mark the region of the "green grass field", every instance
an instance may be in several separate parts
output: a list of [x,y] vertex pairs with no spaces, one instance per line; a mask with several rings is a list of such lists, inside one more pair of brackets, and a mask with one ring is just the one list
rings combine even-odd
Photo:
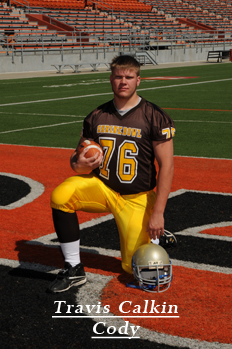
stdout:
[[[0,134],[0,143],[9,144],[31,145],[53,147],[75,148],[79,140],[83,118],[97,106],[112,98],[111,87],[109,81],[110,72],[103,73],[54,75],[50,77],[4,80],[1,80],[0,87],[1,91],[0,114],[1,125]],[[231,145],[232,101],[232,64],[227,62],[222,64],[207,64],[199,66],[162,69],[157,68],[142,70],[141,77],[195,77],[190,79],[152,80],[142,80],[138,90],[138,94],[161,107],[174,119],[176,127],[176,136],[174,140],[175,155],[220,158],[232,158]]]

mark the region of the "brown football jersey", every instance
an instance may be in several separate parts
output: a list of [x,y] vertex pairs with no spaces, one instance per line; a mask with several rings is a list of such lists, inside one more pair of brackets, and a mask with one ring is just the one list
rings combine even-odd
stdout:
[[156,185],[156,169],[154,163],[155,158],[152,143],[154,141],[167,141],[174,136],[175,132],[174,122],[164,111],[154,104],[142,98],[139,104],[122,116],[117,111],[112,100],[100,106],[87,116],[84,121],[83,130],[83,137],[94,140],[100,144],[104,151],[104,156],[102,165],[93,172],[108,186],[122,195],[135,194],[153,189]]

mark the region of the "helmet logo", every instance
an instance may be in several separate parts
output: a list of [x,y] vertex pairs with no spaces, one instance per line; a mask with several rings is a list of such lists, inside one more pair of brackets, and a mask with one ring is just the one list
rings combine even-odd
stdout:
[[157,264],[158,265],[159,267],[157,268],[163,268],[161,267],[163,266],[160,267],[159,265],[161,265],[163,264],[163,261],[161,260],[158,261],[148,261],[148,265],[149,269],[156,269]]

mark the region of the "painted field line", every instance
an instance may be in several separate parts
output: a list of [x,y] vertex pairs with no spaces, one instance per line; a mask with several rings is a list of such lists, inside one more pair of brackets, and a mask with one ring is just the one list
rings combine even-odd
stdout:
[[[232,274],[232,269],[227,267],[219,267],[214,265],[202,264],[187,261],[172,259],[173,266],[182,266],[188,268],[220,273],[228,274]],[[189,228],[183,231],[189,230],[189,235],[195,236],[203,238],[210,238],[215,240],[232,241],[231,237],[212,235],[214,236],[206,235],[199,232],[207,228],[220,227],[228,226],[232,225],[232,222],[223,222],[221,223],[215,223],[210,225],[199,227],[193,228]],[[119,250],[115,250],[106,248],[91,246],[92,247],[81,245],[80,247],[82,252],[100,255],[105,256],[109,256],[117,258],[121,258],[121,253]],[[50,234],[39,237],[39,238],[28,241],[27,244],[32,245],[38,245],[46,247],[55,248],[59,248],[59,242],[53,240],[57,240],[57,236],[55,232]],[[86,228],[90,228],[97,225],[114,219],[113,214],[108,214],[108,215],[93,219],[89,221],[80,224],[80,231]],[[179,195],[189,190],[179,190],[175,192],[173,196]],[[182,231],[174,234],[181,235]]]
[[[0,114],[21,115],[43,116],[50,116],[73,117],[85,119],[85,116],[72,115],[60,114],[50,114],[32,113],[23,113],[5,112],[1,112],[0,110]],[[181,122],[185,122],[208,123],[232,123],[232,122],[228,121],[213,121],[195,120],[179,120],[175,119],[174,121]],[[219,111],[232,112],[232,110],[223,110],[205,109],[198,109],[172,108],[163,108],[161,109],[178,110],[184,110],[209,111]],[[46,127],[45,125],[44,127]],[[50,127],[49,125],[48,127]]]
[[67,150],[73,150],[73,148],[65,147],[56,147],[48,146],[32,145],[21,144],[5,143],[0,143],[0,146],[11,146],[20,147],[37,148],[54,149],[60,150],[58,149]]
[[[32,101],[16,102],[14,103],[0,104],[0,107],[17,105],[32,104],[36,103],[49,102],[65,100],[76,99],[90,97],[94,97],[106,95],[113,95],[113,93],[111,92],[105,92],[107,93],[102,93],[85,95],[68,97],[56,98],[52,99],[48,99]],[[168,85],[156,87],[152,87],[141,89],[137,89],[138,93],[140,91],[144,91],[162,89],[187,86],[203,84],[219,82],[230,81],[232,80],[232,77],[227,79],[213,80],[207,81],[188,83],[182,84]]]
[[[30,130],[43,128],[52,127],[61,126],[69,124],[78,123],[83,122],[83,120],[77,120],[77,121],[62,123],[49,125],[34,127],[29,128],[19,129],[4,131],[0,132],[0,134],[4,134],[18,132]],[[193,122],[200,123],[212,123],[227,124],[231,124],[232,122],[216,121],[211,121],[193,120],[175,120],[174,118],[174,122],[190,122],[195,123]]]
[[[0,265],[7,266],[13,268],[19,268],[37,271],[52,273],[57,273],[57,270],[60,270],[60,268],[55,266],[49,266],[38,263],[25,262],[11,259],[4,258],[0,258]],[[190,269],[198,270],[207,271],[214,273],[219,273],[228,275],[232,275],[232,268],[226,267],[220,267],[216,265],[212,265],[192,262],[174,259],[171,259],[173,266],[179,266],[184,267]],[[108,256],[118,258],[122,257],[120,251],[104,249],[104,248],[93,247],[81,246],[81,252],[89,253],[95,255],[96,253],[99,257],[104,256]],[[51,245],[39,244],[42,246],[49,248],[59,248],[58,244],[56,245],[52,243]],[[32,240],[27,244],[37,245],[36,241]],[[53,238],[57,237],[56,233],[48,234]]]
[[45,189],[44,185],[43,184],[31,179],[31,178],[19,175],[11,174],[13,173],[0,172],[0,175],[12,178],[15,178],[24,182],[28,184],[30,188],[30,192],[25,196],[18,200],[12,203],[5,206],[0,206],[0,210],[9,210],[21,207],[26,204],[30,203],[36,199],[44,193]]
[[[32,113],[21,113],[0,111],[0,114],[15,115],[22,115],[41,116],[51,116],[62,117],[81,118],[85,119],[85,116],[78,115],[58,114],[52,114]],[[170,108],[162,107],[163,110],[171,110],[190,111],[201,111],[206,112],[204,111],[219,112],[232,112],[232,110],[214,109],[202,109],[182,108]],[[224,123],[221,121],[213,121],[193,120],[176,120],[174,121],[187,122],[205,122]],[[230,122],[223,122],[226,123],[232,123]]]
[[[152,344],[154,345],[158,344],[158,347],[162,348],[166,345],[172,348],[176,347],[177,348],[202,349],[232,349],[232,344],[230,344],[219,342],[214,342],[212,337],[212,342],[209,342],[200,338],[193,339],[193,338],[184,337],[185,334],[184,331],[181,337],[175,334],[168,334],[163,331],[161,332],[156,331],[156,327],[154,324],[154,328],[150,328],[143,327],[143,324],[140,324],[139,333],[141,340],[147,340],[150,342],[156,342]],[[89,303],[90,296],[91,298],[91,304],[98,304],[100,298],[102,300],[102,294],[104,289],[111,280],[112,277],[88,273],[87,276],[89,282],[85,284],[85,286],[80,288],[76,294],[76,304],[84,306]],[[121,326],[125,326],[125,320],[119,318],[115,318],[113,324],[117,329]],[[108,328],[112,325],[112,320],[108,320],[104,321],[104,326]],[[98,318],[95,318],[95,314],[92,310],[93,321],[98,322]],[[143,342],[139,342],[137,346],[143,348]],[[132,321],[127,324],[131,327],[135,325]],[[109,311],[108,315],[113,315],[113,312]],[[165,322],[163,327],[165,330]],[[143,296],[141,293],[141,299]],[[200,329],[200,323],[199,326]]]
[[[177,157],[191,158],[196,159],[204,159],[217,160],[215,161],[221,160],[232,161],[232,159],[230,158],[224,158],[208,157],[200,156],[196,156],[180,155],[176,154],[175,153],[174,158]],[[220,193],[221,195],[223,194],[221,193]]]
[[176,110],[191,111],[208,111],[219,112],[217,111],[222,112],[232,112],[232,110],[215,109],[202,109],[198,108],[200,109],[194,108],[180,108],[166,107],[168,108],[164,107],[161,109],[172,110]]
[[16,132],[31,130],[35,129],[39,129],[43,128],[59,126],[64,125],[70,124],[83,122],[83,120],[79,120],[77,121],[69,122],[56,124],[41,126],[28,128],[12,130],[0,132],[0,134],[4,134]]
[[167,88],[177,87],[188,86],[201,84],[212,83],[218,82],[231,81],[232,79],[232,78],[229,78],[225,79],[215,80],[205,81],[197,82],[181,84],[169,85],[166,86],[152,87],[141,89],[136,90],[138,91],[142,91],[151,90]]
[[101,96],[106,95],[113,95],[112,91],[107,93],[100,93],[96,94],[82,95],[78,96],[66,97],[50,99],[38,100],[32,101],[16,102],[14,103],[0,104],[0,107],[7,106],[18,105],[31,104],[38,103],[49,102],[58,101],[74,99],[93,97]]
[[[20,144],[6,143],[0,143],[0,146],[8,146],[19,147],[40,148],[51,149],[55,149],[60,150],[58,149],[67,150],[73,150],[73,148],[67,147],[58,147],[35,145]],[[232,161],[232,159],[230,158],[211,157],[197,156],[181,155],[175,154],[174,157],[186,158],[201,159],[208,159],[217,161],[221,160]],[[221,192],[220,194],[222,194]]]
[[[5,146],[22,147],[27,147],[32,148],[32,147],[36,148],[40,148],[51,149],[73,150],[73,148],[67,147],[53,147],[49,146],[33,145],[22,144],[4,143],[0,143],[0,146]],[[194,156],[182,155],[175,154],[173,158],[178,157],[198,159],[208,159],[217,161],[220,160],[232,161],[232,159],[230,158],[222,158],[198,156]],[[220,194],[222,194],[221,192]]]
[[61,269],[59,268],[54,266],[50,266],[44,265],[37,263],[26,262],[15,260],[10,259],[0,258],[0,265],[9,267],[14,268],[18,268],[36,271],[41,272],[49,273],[53,274],[57,274],[57,271]]
[[50,114],[34,113],[21,113],[11,112],[7,112],[3,111],[5,112],[0,111],[0,114],[19,115],[24,115],[41,116],[54,116],[69,117],[84,118],[85,116],[76,115],[60,114]]
[[176,122],[196,123],[210,123],[225,124],[231,124],[232,122],[230,121],[212,121],[196,120],[184,120],[172,119]]

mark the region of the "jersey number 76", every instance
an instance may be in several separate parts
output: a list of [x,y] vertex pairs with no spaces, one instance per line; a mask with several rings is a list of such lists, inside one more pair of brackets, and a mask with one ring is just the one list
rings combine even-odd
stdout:
[[[116,169],[116,174],[120,182],[125,183],[132,183],[137,176],[138,162],[136,158],[138,154],[138,149],[137,145],[134,141],[130,141],[126,140],[120,145],[118,149]],[[99,138],[99,140],[104,151],[104,157],[102,165],[99,167],[100,171],[100,175],[106,179],[110,179],[110,163],[112,159],[112,156],[115,150],[116,138],[103,138]]]

